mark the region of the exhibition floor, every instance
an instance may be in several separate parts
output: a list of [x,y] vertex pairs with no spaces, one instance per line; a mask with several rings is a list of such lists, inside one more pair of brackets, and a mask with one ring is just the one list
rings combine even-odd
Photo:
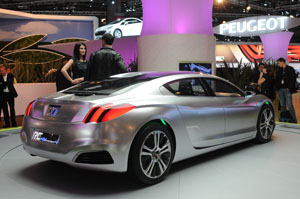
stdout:
[[19,137],[19,129],[0,132],[0,199],[32,199],[39,198],[50,199],[77,198],[84,199],[88,198],[145,199],[161,198],[168,199],[244,199],[263,198],[280,199],[285,198],[296,199],[300,197],[300,125],[280,123],[276,127],[272,141],[266,144],[256,144],[252,142],[248,142],[179,162],[173,165],[167,179],[161,183],[151,186],[142,186],[137,184],[126,174],[89,171],[73,168],[68,165],[28,155],[23,149]]

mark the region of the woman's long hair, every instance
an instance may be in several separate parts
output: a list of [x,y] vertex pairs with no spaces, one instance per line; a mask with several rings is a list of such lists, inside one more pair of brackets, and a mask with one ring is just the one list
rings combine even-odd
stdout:
[[85,55],[83,56],[83,60],[86,60],[86,55],[87,51],[86,44],[81,42],[77,43],[76,43],[74,47],[73,55],[76,59],[80,60],[80,47],[81,45],[85,46],[86,52],[85,50]]

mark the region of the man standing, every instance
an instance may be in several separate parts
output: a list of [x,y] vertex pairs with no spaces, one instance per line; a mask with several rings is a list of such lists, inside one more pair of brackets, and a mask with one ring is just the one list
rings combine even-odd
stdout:
[[84,80],[87,81],[92,81],[105,79],[107,77],[112,75],[121,73],[128,72],[128,70],[120,54],[115,51],[112,47],[113,41],[114,43],[114,38],[111,34],[107,33],[103,35],[102,40],[102,45],[103,47],[99,50],[91,54],[87,67]]
[[14,75],[10,74],[8,74],[5,66],[1,64],[0,69],[0,100],[1,106],[4,114],[5,126],[5,128],[10,127],[10,124],[8,110],[7,104],[9,105],[11,118],[11,123],[13,127],[16,127],[15,113],[14,104],[14,98],[18,96],[13,84],[14,82]]
[[276,84],[278,91],[281,108],[280,106],[281,113],[282,112],[286,111],[286,107],[288,107],[288,109],[292,117],[294,123],[297,123],[297,120],[294,108],[292,101],[292,93],[296,92],[295,83],[295,77],[296,77],[294,68],[291,68],[293,67],[287,65],[285,59],[280,57],[277,61],[277,65],[279,66],[279,69],[276,76]]

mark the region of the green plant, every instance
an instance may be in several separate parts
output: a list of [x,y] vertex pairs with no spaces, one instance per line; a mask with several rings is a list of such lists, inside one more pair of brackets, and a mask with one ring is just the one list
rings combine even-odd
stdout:
[[138,70],[138,60],[137,56],[134,56],[134,57],[133,61],[131,58],[131,61],[129,65],[128,66],[129,71],[132,72],[137,72]]
[[253,81],[255,74],[255,67],[253,67],[251,63],[242,63],[242,60],[236,64],[236,67],[234,67],[234,63],[228,63],[225,61],[223,61],[224,67],[217,69],[217,76],[223,77],[239,87],[240,88],[244,90],[246,85]]
[[[223,61],[224,67],[220,68],[217,69],[217,76],[223,77],[236,85],[240,88],[244,90],[246,85],[247,85],[252,82],[254,82],[255,76],[257,74],[258,68],[258,63],[255,59],[253,63],[242,63],[242,61],[241,60],[238,64],[237,62],[237,67],[233,67],[234,63],[228,63],[225,61]],[[260,63],[264,63],[264,64],[270,71],[272,75],[276,76],[276,72],[278,71],[278,67],[275,61],[273,60],[264,60]]]

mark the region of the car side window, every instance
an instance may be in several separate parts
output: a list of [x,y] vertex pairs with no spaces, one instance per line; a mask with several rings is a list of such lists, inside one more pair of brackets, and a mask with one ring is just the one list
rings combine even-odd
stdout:
[[218,96],[222,96],[237,97],[244,96],[242,92],[230,84],[225,81],[219,79],[207,78],[203,78],[210,87],[217,97]]
[[137,20],[133,19],[129,19],[125,20],[122,24],[123,25],[128,24],[126,25],[137,23]]
[[135,19],[135,20],[132,21],[132,24],[139,23],[141,23],[141,21]]
[[164,85],[164,87],[168,89],[169,91],[175,95],[180,96],[205,96],[207,95],[201,83],[198,78],[194,78],[192,79],[183,79],[170,82]]

